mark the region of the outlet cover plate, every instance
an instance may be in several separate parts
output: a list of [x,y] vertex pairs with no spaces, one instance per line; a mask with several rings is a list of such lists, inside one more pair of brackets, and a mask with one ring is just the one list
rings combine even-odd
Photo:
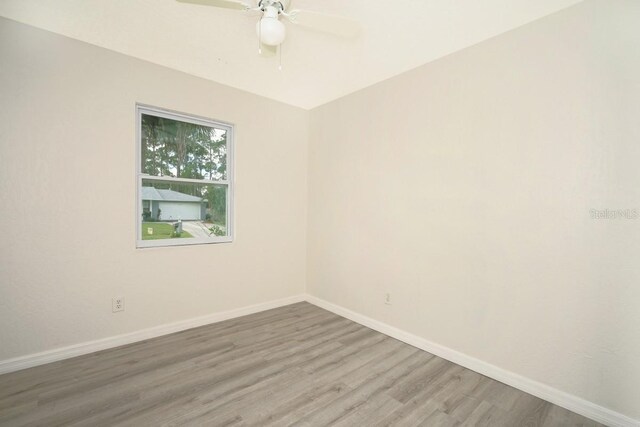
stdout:
[[117,312],[124,311],[124,297],[114,297],[112,300],[112,312]]

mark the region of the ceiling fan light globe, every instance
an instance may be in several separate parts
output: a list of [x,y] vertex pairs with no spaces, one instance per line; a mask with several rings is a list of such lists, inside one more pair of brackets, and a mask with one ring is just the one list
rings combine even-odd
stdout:
[[268,17],[263,17],[258,23],[256,29],[261,42],[266,45],[275,46],[280,45],[284,41],[286,34],[286,26],[276,18]]

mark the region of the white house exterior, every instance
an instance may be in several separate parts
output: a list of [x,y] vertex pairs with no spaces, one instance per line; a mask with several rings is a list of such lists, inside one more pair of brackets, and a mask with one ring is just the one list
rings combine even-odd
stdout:
[[189,195],[172,190],[164,189],[157,189],[153,187],[141,187],[143,211],[145,216],[153,220],[164,221],[191,220],[200,220],[204,219],[206,206],[205,205],[205,200],[199,197]]

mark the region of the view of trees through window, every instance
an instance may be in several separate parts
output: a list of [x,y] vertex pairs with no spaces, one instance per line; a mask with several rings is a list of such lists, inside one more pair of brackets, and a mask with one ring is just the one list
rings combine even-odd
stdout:
[[228,235],[228,210],[229,190],[227,161],[228,157],[228,129],[220,128],[144,113],[140,114],[141,177],[139,195],[142,211],[140,240],[203,238],[213,238]]
[[154,176],[165,176],[216,181],[227,179],[226,158],[226,130],[219,129],[165,118],[142,114],[142,169],[143,173]]

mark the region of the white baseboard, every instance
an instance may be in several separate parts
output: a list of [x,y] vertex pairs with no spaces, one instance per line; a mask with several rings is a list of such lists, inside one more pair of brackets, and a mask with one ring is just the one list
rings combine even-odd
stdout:
[[324,300],[307,294],[305,299],[310,303],[365,326],[411,345],[513,387],[601,423],[613,427],[635,427],[640,426],[640,421],[565,392],[490,364],[483,361],[420,337]]
[[12,372],[40,365],[116,347],[173,333],[226,320],[251,314],[303,301],[305,300],[305,295],[297,295],[290,297],[266,302],[231,310],[162,325],[129,333],[77,344],[33,354],[0,361],[0,374]]

